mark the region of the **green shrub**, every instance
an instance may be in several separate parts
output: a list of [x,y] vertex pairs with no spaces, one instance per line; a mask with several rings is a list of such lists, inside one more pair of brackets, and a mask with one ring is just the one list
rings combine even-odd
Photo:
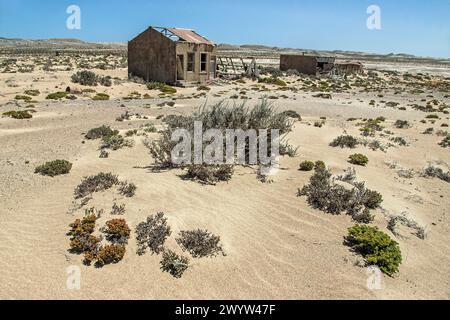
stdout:
[[42,175],[53,177],[60,175],[67,174],[69,173],[72,167],[72,163],[68,161],[64,160],[56,160],[54,161],[48,162],[35,168],[35,173],[38,173]]
[[162,259],[160,263],[161,265],[161,269],[165,272],[170,273],[173,277],[177,278],[181,278],[183,274],[189,266],[189,259],[186,257],[177,255],[176,253],[170,250],[164,251]]
[[326,169],[326,165],[325,162],[324,162],[320,160],[318,161],[316,161],[314,165],[314,169],[317,170],[324,170]]
[[269,77],[267,78],[259,78],[258,82],[261,83],[263,83],[275,85],[283,87],[285,87],[288,85],[284,81],[276,77]]
[[137,252],[138,255],[143,255],[148,247],[152,254],[158,254],[164,251],[164,244],[166,240],[171,234],[171,228],[167,224],[167,218],[164,217],[164,213],[160,212],[155,215],[148,216],[146,221],[138,224],[136,228]]
[[48,95],[47,95],[46,99],[51,100],[58,100],[66,97],[68,93],[64,92],[54,92],[56,93],[52,93]]
[[125,147],[132,147],[134,144],[133,140],[127,139],[122,136],[123,135],[117,134],[116,134],[108,136],[104,136],[102,139],[101,149],[110,149],[114,151],[118,150]]
[[349,233],[346,239],[346,243],[365,258],[369,265],[377,265],[381,271],[389,275],[393,275],[399,271],[399,266],[402,261],[401,252],[398,243],[391,239],[388,235],[383,232],[378,230],[378,228],[364,225],[356,225],[348,229]]
[[111,136],[114,135],[116,135],[120,132],[116,130],[112,130],[109,126],[103,125],[101,127],[90,129],[85,136],[85,138],[89,140],[93,140]]
[[72,82],[77,83],[81,85],[88,86],[96,86],[99,80],[99,78],[95,73],[91,71],[83,70],[84,71],[79,71],[71,76]]
[[103,93],[97,93],[92,99],[92,100],[99,101],[109,100],[110,98],[111,97],[107,94]]
[[41,93],[40,92],[39,90],[27,90],[24,92],[26,95],[33,96],[37,96]]
[[368,160],[367,156],[366,156],[362,154],[353,154],[349,156],[349,162],[356,165],[366,166],[369,160]]
[[151,83],[147,84],[147,88],[150,90],[158,90],[162,92],[163,93],[169,94],[173,94],[177,92],[178,91],[174,88],[164,83],[158,82],[149,82]]
[[330,146],[335,147],[339,147],[344,148],[346,147],[351,148],[355,148],[358,144],[359,143],[357,139],[352,136],[348,135],[341,135],[333,140],[330,144]]
[[118,177],[110,173],[100,173],[94,176],[85,177],[82,181],[76,188],[74,192],[76,200],[77,199],[83,198],[93,193],[103,191],[111,188],[119,183]]
[[5,117],[10,117],[16,119],[28,119],[32,118],[32,114],[27,110],[20,110],[18,111],[12,111],[6,112],[2,114]]
[[22,100],[26,102],[28,102],[32,100],[33,99],[29,96],[23,95],[16,95],[15,98],[17,100]]
[[206,230],[199,230],[185,231],[181,231],[176,241],[179,244],[183,251],[187,251],[195,258],[207,257],[211,257],[215,256],[220,252],[225,255],[220,242],[220,237],[210,233]]
[[424,118],[429,119],[439,119],[439,116],[435,114],[431,114],[429,115],[428,115]]
[[303,171],[310,171],[314,169],[314,162],[310,161],[303,161],[300,165],[300,170]]

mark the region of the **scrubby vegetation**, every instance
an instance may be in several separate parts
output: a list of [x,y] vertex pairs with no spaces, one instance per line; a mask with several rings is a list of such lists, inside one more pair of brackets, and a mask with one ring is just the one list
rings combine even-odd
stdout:
[[393,275],[399,271],[399,267],[402,261],[401,252],[398,243],[393,240],[386,234],[378,229],[379,228],[365,225],[356,225],[356,226],[349,228],[349,233],[345,240],[346,240],[346,244],[364,257],[369,265],[377,265],[381,271],[389,275]]
[[158,90],[166,94],[174,94],[178,91],[176,89],[164,83],[156,82],[149,82],[151,83],[147,84],[147,88],[150,90]]
[[220,253],[225,255],[220,242],[220,237],[214,235],[210,233],[206,230],[199,230],[185,231],[181,231],[176,241],[181,247],[184,251],[188,251],[194,258],[211,257],[215,256]]
[[347,135],[341,135],[333,140],[330,144],[330,146],[334,147],[338,147],[345,148],[345,147],[350,148],[354,148],[359,144],[358,139],[354,138],[353,136]]
[[448,134],[440,143],[439,141],[439,145],[444,148],[450,148],[450,134]]
[[102,143],[100,147],[100,149],[109,149],[115,151],[121,149],[125,147],[132,147],[134,144],[133,140],[127,139],[122,136],[122,135],[118,134],[114,134],[112,135],[104,136],[102,139]]
[[98,139],[115,135],[119,134],[119,131],[115,130],[112,130],[109,126],[103,125],[103,126],[96,128],[90,129],[85,136],[85,138],[91,140]]
[[137,189],[136,185],[133,183],[129,183],[131,182],[124,181],[119,184],[119,188],[118,189],[120,194],[122,195],[130,198],[134,196]]
[[91,71],[84,70],[82,71],[78,71],[77,73],[73,74],[71,78],[73,83],[77,83],[84,86],[96,86],[98,82],[99,78],[98,77],[95,73]]
[[362,166],[366,166],[369,161],[369,159],[365,155],[357,153],[358,154],[353,154],[349,156],[349,162],[353,164]]
[[125,246],[121,245],[113,244],[111,245],[106,245],[100,248],[96,256],[97,262],[96,260],[96,265],[97,267],[101,267],[108,264],[115,264],[119,262],[123,259],[124,256],[126,251]]
[[165,250],[162,259],[160,263],[161,265],[161,269],[165,272],[170,273],[173,277],[177,278],[181,278],[183,274],[189,266],[189,259],[186,257],[177,255],[176,253],[170,250]]
[[287,86],[286,82],[282,80],[277,77],[269,77],[267,78],[259,78],[258,82],[261,83],[276,85],[281,87],[285,87]]
[[66,92],[54,92],[56,93],[52,93],[48,95],[47,95],[46,99],[51,100],[58,100],[66,97],[69,94]]
[[164,251],[164,244],[166,240],[171,234],[171,228],[167,224],[167,218],[164,217],[164,213],[159,212],[155,215],[148,216],[146,221],[138,224],[136,228],[137,254],[142,255],[146,252],[147,248],[153,254],[158,254]]
[[310,161],[303,161],[300,165],[299,170],[302,171],[309,171],[313,170],[315,165],[314,162]]
[[340,214],[344,211],[355,219],[359,219],[361,214],[367,215],[367,210],[378,208],[382,201],[382,196],[378,192],[367,189],[364,183],[351,180],[346,181],[351,188],[347,188],[340,184],[337,184],[331,173],[324,168],[318,168],[310,179],[310,182],[301,189],[299,189],[298,195],[307,197],[308,204],[315,208],[328,213],[335,214]]
[[[243,103],[239,105],[229,106],[226,102],[222,101],[210,107],[205,106],[197,111],[191,116],[174,115],[165,117],[163,121],[166,123],[166,128],[161,133],[161,138],[156,141],[145,141],[145,143],[155,161],[157,168],[173,168],[177,167],[184,168],[188,170],[186,177],[191,178],[203,183],[210,183],[214,184],[220,181],[225,181],[229,179],[233,173],[232,167],[227,165],[189,165],[189,162],[182,164],[176,164],[172,162],[172,151],[177,143],[171,139],[173,132],[179,128],[185,128],[193,134],[194,122],[199,121],[203,123],[203,131],[210,129],[217,129],[222,131],[224,137],[227,129],[240,129],[244,131],[263,128],[272,129],[278,129],[282,136],[291,131],[294,122],[286,113],[278,113],[271,103],[264,99],[260,101],[258,105],[251,110]],[[248,142],[246,142],[244,151],[246,156],[245,158],[248,162],[249,147]],[[295,148],[288,148],[285,144],[280,149],[284,149],[289,153],[290,149],[295,150]],[[233,142],[236,155],[237,138]],[[270,150],[270,139],[268,139],[268,150]],[[194,162],[193,155],[190,163]],[[204,144],[203,149],[208,145]]]
[[85,177],[82,181],[76,188],[74,192],[75,194],[75,198],[78,199],[83,198],[93,193],[98,192],[104,191],[111,188],[119,183],[119,178],[111,173],[100,173],[89,177]]
[[96,101],[109,100],[110,98],[111,97],[107,94],[103,93],[97,93],[92,99]]
[[29,119],[33,117],[31,113],[27,110],[21,110],[17,111],[10,111],[2,113],[3,117],[10,117],[16,119]]
[[219,182],[224,181],[229,181],[234,173],[234,168],[230,165],[188,165],[187,168],[187,173],[185,177],[205,184],[215,185]]
[[124,219],[112,219],[114,220],[107,221],[106,224],[106,229],[105,227],[104,232],[106,235],[106,239],[111,242],[115,244],[125,244],[127,243],[130,236],[131,231],[126,222]]
[[448,182],[450,183],[450,173],[449,171],[445,172],[442,168],[429,164],[423,171],[422,175],[426,177],[436,177],[443,181]]
[[397,120],[394,125],[396,126],[394,127],[401,129],[405,128],[409,128],[410,126],[409,122],[405,120]]
[[53,160],[55,161],[48,162],[35,168],[35,173],[38,173],[42,175],[53,177],[60,175],[68,174],[70,171],[72,167],[72,163],[66,160]]

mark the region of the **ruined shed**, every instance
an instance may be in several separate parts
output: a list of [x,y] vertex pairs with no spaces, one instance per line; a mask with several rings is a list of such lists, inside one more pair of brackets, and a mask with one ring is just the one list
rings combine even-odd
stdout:
[[296,70],[302,74],[311,75],[317,75],[317,73],[322,73],[331,72],[334,67],[335,57],[327,57],[312,55],[300,54],[282,54],[280,57],[280,71]]
[[172,84],[176,83],[191,82],[204,82],[214,77],[216,69],[216,45],[212,42],[194,31],[189,29],[150,27],[128,43],[128,70],[129,76],[137,76],[142,78],[147,81],[158,81]]

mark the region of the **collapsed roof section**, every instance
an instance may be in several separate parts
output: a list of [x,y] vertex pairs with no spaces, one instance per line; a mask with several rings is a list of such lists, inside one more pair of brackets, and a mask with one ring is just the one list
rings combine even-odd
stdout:
[[200,35],[193,30],[189,29],[174,28],[158,27],[151,27],[159,32],[171,40],[177,42],[185,42],[199,44],[215,45],[213,42]]

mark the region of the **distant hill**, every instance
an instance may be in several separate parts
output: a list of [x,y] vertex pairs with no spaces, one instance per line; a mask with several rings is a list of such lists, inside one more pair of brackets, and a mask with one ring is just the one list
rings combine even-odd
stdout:
[[126,49],[126,43],[96,43],[86,42],[78,39],[66,38],[43,39],[35,40],[29,40],[13,38],[8,38],[0,37],[0,49],[116,49],[114,50]]

